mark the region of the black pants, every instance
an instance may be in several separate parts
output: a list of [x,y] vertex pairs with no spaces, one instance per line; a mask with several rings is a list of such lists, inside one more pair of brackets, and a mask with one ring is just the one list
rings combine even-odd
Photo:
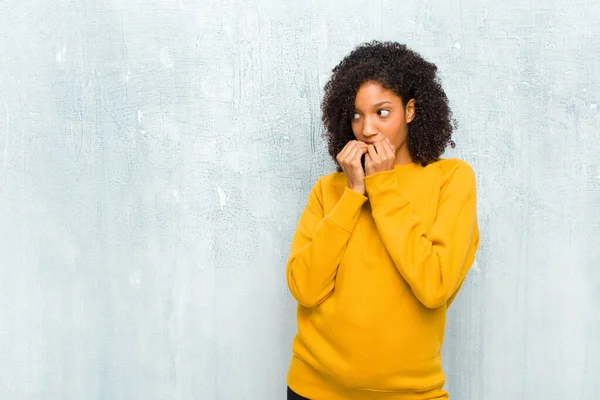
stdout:
[[311,400],[299,395],[293,391],[288,387],[287,390],[287,400]]

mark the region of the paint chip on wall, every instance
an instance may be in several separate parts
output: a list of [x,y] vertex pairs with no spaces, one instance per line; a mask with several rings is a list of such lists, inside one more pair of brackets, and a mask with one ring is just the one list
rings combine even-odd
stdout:
[[63,45],[62,50],[57,51],[55,55],[56,59],[59,63],[63,63],[65,59],[66,51],[66,46]]
[[139,270],[134,270],[129,276],[129,283],[131,287],[135,289],[139,289],[141,285],[141,271]]
[[224,207],[226,203],[226,196],[224,191],[222,187],[218,186],[217,190],[219,197],[219,202],[221,211],[224,211]]
[[174,66],[174,62],[170,54],[168,49],[164,48],[162,49],[161,49],[159,57],[161,65],[165,68],[172,69]]

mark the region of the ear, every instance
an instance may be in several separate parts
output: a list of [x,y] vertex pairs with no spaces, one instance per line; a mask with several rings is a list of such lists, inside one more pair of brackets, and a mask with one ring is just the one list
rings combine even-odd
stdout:
[[407,104],[405,108],[405,118],[407,123],[411,123],[414,120],[416,111],[415,109],[415,105],[416,101],[413,97]]

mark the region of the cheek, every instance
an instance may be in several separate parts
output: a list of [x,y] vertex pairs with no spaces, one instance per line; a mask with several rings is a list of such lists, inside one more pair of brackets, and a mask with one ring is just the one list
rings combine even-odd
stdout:
[[391,141],[396,142],[400,142],[404,140],[406,136],[407,130],[407,125],[403,118],[398,118],[389,123],[386,128],[386,135]]
[[359,124],[355,123],[351,123],[352,132],[355,137],[356,138],[358,139],[360,131],[360,129]]
[[398,130],[405,130],[407,126],[407,123],[405,119],[403,114],[399,115],[395,119],[394,124]]

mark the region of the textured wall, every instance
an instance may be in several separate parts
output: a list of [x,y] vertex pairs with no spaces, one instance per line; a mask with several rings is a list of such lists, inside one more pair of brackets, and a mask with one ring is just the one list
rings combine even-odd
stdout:
[[283,399],[286,372],[295,325],[294,306],[285,286],[284,269],[293,230],[313,181],[332,168],[320,136],[319,101],[330,70],[356,43],[374,38],[404,41],[438,64],[460,126],[451,155],[468,160],[478,173],[482,240],[478,261],[450,313],[445,358],[449,389],[457,400],[594,399],[600,389],[600,218],[599,111],[600,95],[600,2],[584,1],[359,1],[228,0],[210,1],[0,1],[0,399]]

